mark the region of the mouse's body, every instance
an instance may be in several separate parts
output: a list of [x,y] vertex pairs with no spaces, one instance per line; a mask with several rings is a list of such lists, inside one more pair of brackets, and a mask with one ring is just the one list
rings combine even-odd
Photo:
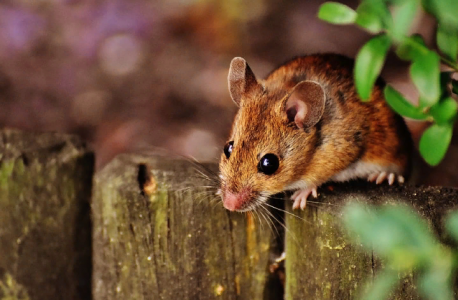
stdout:
[[383,94],[383,82],[378,80],[368,102],[362,102],[356,92],[353,80],[353,61],[347,57],[331,54],[319,54],[296,58],[277,68],[264,80],[257,80],[244,59],[238,57],[232,60],[228,78],[231,97],[240,107],[233,124],[229,141],[226,145],[220,162],[221,194],[224,205],[229,210],[244,211],[253,209],[272,195],[287,190],[298,190],[293,194],[294,208],[305,207],[307,197],[311,194],[316,195],[316,188],[327,181],[345,181],[361,177],[379,183],[386,179],[391,184],[396,180],[402,182],[409,167],[411,140],[409,132],[402,118],[391,110],[385,102]]

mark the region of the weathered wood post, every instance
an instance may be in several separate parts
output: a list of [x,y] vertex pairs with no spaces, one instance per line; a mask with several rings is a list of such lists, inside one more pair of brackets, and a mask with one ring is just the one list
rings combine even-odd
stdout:
[[[255,218],[256,214],[229,213],[224,209],[207,179],[199,178],[199,169],[215,170],[215,164],[197,167],[188,161],[149,155],[121,155],[97,174],[90,207],[94,158],[76,138],[67,135],[22,133],[17,131],[5,130],[0,132],[0,298],[15,299],[283,299],[283,290],[277,279],[269,273],[270,262],[282,252],[283,236]],[[442,218],[458,204],[458,189],[377,185],[356,182],[344,184],[331,184],[320,189],[320,196],[316,203],[310,202],[304,212],[291,210],[291,201],[283,201],[287,208],[285,239],[286,260],[285,299],[352,299],[364,282],[371,279],[383,263],[375,256],[361,251],[360,246],[348,243],[341,222],[341,209],[349,200],[373,204],[408,203],[429,221],[432,229],[442,238]],[[401,284],[393,299],[418,299],[413,281],[414,275],[410,274]],[[91,211],[93,223],[91,236]]]
[[13,130],[1,130],[0,135],[0,299],[91,299],[91,249],[90,202],[94,161],[94,155],[85,149],[80,140],[72,136],[49,133],[38,134],[34,133],[25,133]]
[[[390,187],[386,185],[377,186],[372,184],[360,182],[336,184],[320,189],[319,205],[309,204],[307,209],[303,212],[291,211],[291,205],[287,205],[288,211],[296,214],[299,218],[290,215],[286,215],[286,225],[291,233],[286,235],[286,287],[285,299],[353,299],[365,282],[376,276],[376,271],[381,268],[382,262],[374,255],[365,254],[360,246],[349,243],[341,222],[341,209],[348,201],[357,201],[370,204],[396,204],[403,203],[411,205],[420,215],[428,220],[433,231],[443,238],[441,229],[443,218],[450,210],[458,205],[458,189],[431,187],[398,186]],[[391,299],[419,299],[412,279],[414,275],[410,273],[401,284]]]
[[245,214],[229,214],[215,198],[215,188],[207,187],[209,182],[200,178],[195,166],[190,161],[142,155],[120,155],[97,174],[95,192],[92,206],[94,225],[94,268],[93,287],[94,299],[278,299],[283,296],[274,293],[268,283],[268,263],[274,243],[270,230],[260,231],[258,223]]

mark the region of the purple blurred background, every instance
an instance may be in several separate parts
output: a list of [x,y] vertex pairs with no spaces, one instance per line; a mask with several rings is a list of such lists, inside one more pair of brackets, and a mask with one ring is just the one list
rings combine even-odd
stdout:
[[[30,130],[66,132],[81,135],[97,152],[97,166],[101,167],[119,153],[158,147],[175,154],[180,154],[206,160],[217,160],[227,137],[236,108],[228,95],[226,78],[230,60],[235,56],[243,56],[259,78],[263,77],[273,68],[293,56],[317,52],[335,52],[354,57],[358,49],[370,36],[358,28],[351,26],[334,26],[316,19],[318,8],[324,1],[292,1],[255,0],[249,1],[185,0],[113,0],[107,1],[69,0],[9,0],[0,2],[0,126]],[[390,55],[383,73],[384,78],[414,101],[418,97],[408,78],[407,65]],[[434,44],[435,20],[423,14],[418,16],[413,31],[422,33],[429,45]],[[435,182],[436,174],[427,173],[433,183],[453,186],[457,180],[454,170],[435,172],[441,175],[439,182]],[[416,140],[426,124],[408,121]],[[457,163],[458,159],[454,148],[447,159]],[[358,1],[342,1],[355,8]]]

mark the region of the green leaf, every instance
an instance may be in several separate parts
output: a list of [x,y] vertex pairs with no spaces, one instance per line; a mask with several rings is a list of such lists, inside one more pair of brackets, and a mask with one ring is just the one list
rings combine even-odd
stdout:
[[[385,241],[376,236],[373,241],[374,251],[379,252],[379,249],[386,249],[391,265],[400,270],[407,270],[421,263],[437,251],[437,241],[430,231],[425,221],[420,218],[417,213],[413,212],[410,208],[401,205],[395,206],[386,206],[381,209],[379,215],[380,221],[380,233],[388,231],[385,227],[389,227],[393,226],[389,235],[385,235]],[[386,241],[394,236],[401,238],[395,243]],[[380,234],[381,237],[384,235]]]
[[343,4],[335,2],[325,2],[320,8],[318,14],[318,18],[333,24],[350,24],[354,23],[357,15],[355,11],[349,7]]
[[373,300],[382,300],[389,299],[391,293],[396,284],[399,283],[398,273],[392,270],[386,269],[378,273],[375,278],[370,280],[366,283],[365,292],[363,296],[358,299]]
[[448,123],[444,124],[434,124],[425,130],[420,140],[419,147],[420,152],[422,156],[428,164],[434,166],[438,165],[445,155],[451,140],[452,134],[452,124]]
[[355,23],[360,26],[372,33],[378,33],[392,23],[391,16],[387,6],[381,1],[363,1],[358,7],[356,11],[357,15]]
[[387,264],[398,270],[407,270],[422,263],[437,250],[435,237],[433,237],[424,221],[420,219],[418,215],[413,212],[405,206],[386,206],[378,210],[375,210],[363,205],[353,203],[345,207],[343,219],[346,227],[350,232],[357,235],[361,244],[367,248],[372,250],[387,260]]
[[438,55],[433,51],[429,51],[428,53],[420,58],[416,59],[412,64],[410,68],[410,73],[412,80],[417,88],[419,92],[421,97],[426,101],[425,105],[430,106],[434,105],[439,100],[440,94],[440,72],[439,65],[440,59]]
[[[374,212],[367,206],[357,203],[351,203],[345,206],[343,215],[343,219],[345,226],[350,233],[355,234],[361,238],[361,242],[364,246],[369,247],[371,246],[371,239],[373,232],[372,225],[376,220]],[[352,237],[356,237],[353,234]]]
[[448,233],[450,233],[453,238],[458,242],[458,211],[454,211],[448,216],[445,223],[445,227]]
[[404,60],[411,60],[413,61],[419,59],[424,55],[428,54],[429,50],[426,46],[422,36],[416,34],[404,39],[397,48],[396,53],[398,57]]
[[[440,95],[439,99],[441,99],[440,101],[448,97],[450,93],[449,89],[449,85],[452,80],[452,78],[453,72],[449,71],[445,71],[440,73],[439,81],[440,83]],[[428,105],[428,101],[425,101],[423,97],[420,97],[420,106],[423,107],[427,107]],[[432,109],[435,106],[433,105]]]
[[437,123],[441,124],[442,123],[448,122],[455,118],[457,114],[457,111],[458,107],[457,103],[453,98],[449,96],[435,105],[431,107],[430,112],[436,122]]
[[439,24],[436,38],[438,46],[442,53],[443,53],[450,59],[454,62],[456,62],[458,51],[458,32],[451,30],[440,24]]
[[418,287],[421,294],[425,296],[425,299],[438,300],[454,300],[451,278],[452,274],[452,264],[451,259],[449,263],[445,262],[445,264],[435,268],[431,268],[422,274],[418,281],[419,281]]
[[458,1],[454,0],[422,0],[422,3],[425,10],[434,16],[438,21],[438,23],[445,25],[451,29],[458,30],[458,17],[457,19],[458,11]]
[[389,38],[384,34],[375,37],[368,41],[360,50],[356,57],[354,72],[355,83],[357,91],[363,101],[369,99],[372,88],[377,78],[380,73],[385,60],[386,55],[391,43]]
[[410,28],[419,7],[419,2],[415,0],[407,0],[409,1],[404,1],[399,5],[394,7],[394,20],[391,31],[395,39],[398,40],[402,39],[406,35]]
[[422,112],[420,108],[415,106],[403,97],[400,93],[390,86],[386,86],[384,90],[385,99],[389,105],[394,111],[403,116],[406,117],[418,120],[423,120],[427,118],[427,115]]

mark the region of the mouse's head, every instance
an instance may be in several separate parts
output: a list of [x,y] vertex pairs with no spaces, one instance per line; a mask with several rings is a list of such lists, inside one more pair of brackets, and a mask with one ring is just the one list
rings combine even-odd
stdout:
[[301,182],[301,175],[305,174],[308,163],[316,148],[316,125],[324,113],[325,95],[323,88],[317,83],[310,81],[302,81],[288,88],[279,84],[263,85],[257,81],[253,73],[243,58],[234,58],[231,63],[228,79],[230,95],[239,108],[233,124],[231,134],[222,154],[220,164],[221,194],[224,206],[228,209],[234,211],[248,211],[266,201],[269,196],[290,189],[302,186],[307,183]]

